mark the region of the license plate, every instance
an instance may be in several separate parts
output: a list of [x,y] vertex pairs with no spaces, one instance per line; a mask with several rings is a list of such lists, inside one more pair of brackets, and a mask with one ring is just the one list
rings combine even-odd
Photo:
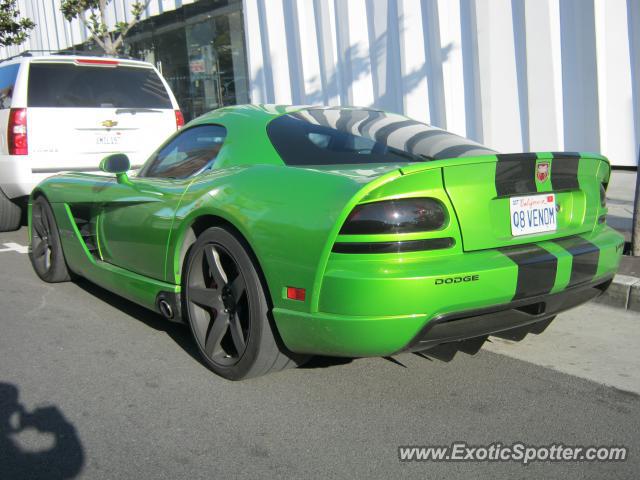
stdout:
[[96,145],[117,145],[120,143],[121,137],[120,133],[114,133],[112,134],[102,134],[96,135]]
[[557,227],[557,215],[555,198],[555,194],[546,194],[542,195],[537,195],[517,197],[510,198],[510,210],[511,232],[513,236],[518,236],[539,233],[555,231]]

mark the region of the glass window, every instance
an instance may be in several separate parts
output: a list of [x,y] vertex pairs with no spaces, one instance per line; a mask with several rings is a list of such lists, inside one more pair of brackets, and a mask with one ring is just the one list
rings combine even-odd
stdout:
[[17,76],[20,64],[13,64],[0,68],[0,108],[3,109],[10,108],[14,86]]
[[354,164],[416,162],[447,158],[480,155],[495,154],[496,152],[473,141],[400,115],[369,109],[309,108],[298,112],[281,116],[270,122],[267,129],[271,141],[285,163],[291,165]]
[[171,109],[172,105],[168,94],[162,82],[154,70],[147,68],[119,66],[115,67],[98,67],[72,64],[32,63],[29,72],[28,107],[69,107],[92,108],[156,108]]
[[227,105],[248,102],[247,78],[245,64],[243,26],[241,12],[237,11],[228,14],[218,15],[199,22],[191,23],[186,26],[189,67],[189,107],[193,116],[198,116],[208,111]]
[[226,128],[216,125],[203,125],[190,128],[180,132],[150,158],[139,174],[140,177],[174,178],[186,178],[211,167],[223,144],[226,134]]
[[125,39],[125,48],[130,56],[154,63],[171,88],[187,121],[222,106],[249,103],[248,77],[245,50],[244,25],[241,0],[198,0],[174,11],[164,13],[140,22],[134,26]]

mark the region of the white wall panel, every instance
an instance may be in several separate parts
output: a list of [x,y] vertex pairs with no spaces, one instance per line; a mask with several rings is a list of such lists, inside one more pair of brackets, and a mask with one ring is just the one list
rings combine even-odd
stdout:
[[445,107],[445,122],[440,126],[461,135],[467,135],[467,113],[465,105],[465,100],[469,93],[465,91],[464,63],[462,45],[462,21],[460,3],[447,0],[438,0],[439,25],[444,92],[443,92]]
[[[347,33],[345,37],[347,51],[346,66],[350,72],[347,79],[349,87],[349,99],[351,104],[361,106],[368,106],[373,104],[374,96],[369,52],[370,48],[365,0],[350,0],[346,3],[348,10],[347,16],[348,20]],[[396,84],[389,88],[398,88]]]
[[513,17],[510,0],[479,0],[476,7],[477,17],[478,59],[482,110],[483,135],[485,144],[500,151],[509,152],[522,152],[523,146],[515,47],[513,30],[502,27],[511,23]]
[[[251,95],[251,100],[255,103],[267,103],[273,100],[268,97],[273,92],[272,83],[270,91],[267,87],[267,77],[263,60],[263,56],[264,52],[262,43],[263,39],[263,35],[249,35],[246,42],[247,56],[251,81],[249,86]],[[244,23],[245,31],[262,32],[259,21],[259,10],[258,0],[244,0]]]
[[285,25],[284,17],[283,4],[283,0],[271,0],[265,1],[263,0],[265,5],[266,15],[261,23],[262,27],[267,29],[268,34],[270,51],[268,56],[273,79],[274,93],[273,103],[289,104],[292,103],[292,88],[290,71],[289,52],[286,35],[285,28],[291,28],[293,25]]
[[635,137],[634,114],[629,37],[621,26],[628,25],[626,0],[596,0],[595,5],[598,88],[601,149],[612,159],[634,157],[636,148],[634,144],[624,140]]
[[[562,149],[559,144],[562,137],[560,129],[562,109],[562,100],[560,95],[562,86],[560,59],[559,55],[551,55],[558,50],[560,44],[559,31],[559,14],[557,0],[540,0],[534,4],[530,2],[524,2],[525,21],[525,41],[527,73],[526,78],[526,89],[528,117],[523,127],[528,133],[529,148],[534,151],[547,149],[549,145],[558,145],[558,150]],[[527,48],[533,44],[538,48]]]
[[297,10],[298,17],[299,39],[308,36],[317,40],[313,41],[300,41],[300,49],[302,76],[304,85],[303,88],[304,93],[301,103],[317,103],[321,102],[323,86],[321,69],[320,65],[321,59],[318,32],[316,26],[316,15],[314,3],[310,1],[299,2]]
[[[640,0],[243,0],[251,100],[257,102],[369,105],[406,114],[481,141],[502,150],[596,150],[608,156],[615,165],[637,165],[640,146]],[[59,13],[60,0],[18,0],[21,11],[39,25],[22,47],[0,48],[0,59],[24,50],[68,48],[87,39],[86,29],[77,21],[68,24]],[[152,0],[143,18],[178,8],[196,0]],[[108,15],[111,21],[127,21],[132,0],[114,0]]]
[[[307,102],[326,104],[354,104],[379,107],[405,114],[481,141],[502,151],[595,150],[604,153],[616,165],[636,165],[640,140],[638,60],[639,0],[290,0],[296,2],[302,68]],[[250,62],[259,61],[260,68],[275,67],[271,58],[250,56]],[[265,15],[278,14],[279,2],[265,2]],[[249,44],[264,33],[247,27],[246,33]],[[289,98],[281,90],[273,101]],[[256,0],[244,0],[247,6]]]
[[421,4],[418,0],[401,0],[399,11],[400,53],[401,61],[402,89],[404,112],[411,117],[426,122],[431,122],[431,114],[429,106],[429,90],[427,70],[427,58],[425,35],[423,28]]

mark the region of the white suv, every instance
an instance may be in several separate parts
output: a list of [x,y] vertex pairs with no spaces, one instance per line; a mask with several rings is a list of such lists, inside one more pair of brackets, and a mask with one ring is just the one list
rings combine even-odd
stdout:
[[153,66],[145,62],[116,58],[56,55],[34,57],[28,54],[0,62],[0,232],[19,229],[24,200],[42,179],[62,171],[97,171],[100,160],[109,153],[122,152],[128,155],[134,167],[142,164],[164,139],[183,125],[184,121],[174,96],[166,82]]

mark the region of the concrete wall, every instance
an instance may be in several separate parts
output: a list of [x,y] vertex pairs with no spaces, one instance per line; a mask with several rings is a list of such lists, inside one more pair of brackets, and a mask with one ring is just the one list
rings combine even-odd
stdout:
[[640,0],[244,0],[249,70],[252,101],[272,103],[347,104],[377,107],[405,114],[470,137],[504,152],[539,150],[585,150],[605,153],[615,165],[637,165],[640,139]]
[[[640,0],[243,0],[252,102],[372,105],[414,117],[485,143],[501,151],[544,150],[591,150],[605,153],[615,165],[637,165],[640,140]],[[20,10],[39,25],[24,46],[0,49],[0,59],[24,50],[58,50],[86,41],[87,33],[77,20],[70,24],[59,14],[59,0],[18,0]],[[195,0],[152,0],[144,18],[172,10]],[[108,11],[111,22],[128,19],[130,0],[112,0]]]

